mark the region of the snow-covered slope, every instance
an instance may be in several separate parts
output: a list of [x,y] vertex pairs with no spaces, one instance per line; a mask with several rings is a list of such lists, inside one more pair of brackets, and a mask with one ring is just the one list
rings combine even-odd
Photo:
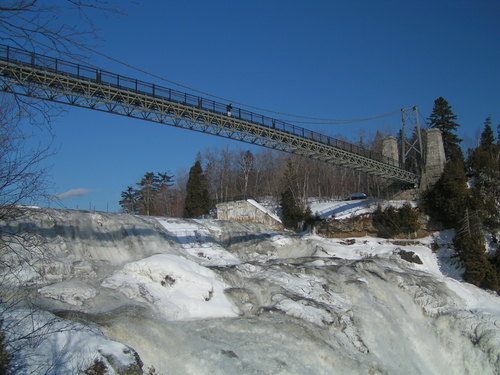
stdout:
[[[492,374],[500,373],[500,297],[458,280],[446,249],[433,254],[429,246],[436,240],[445,245],[446,232],[408,246],[394,245],[390,241],[368,237],[353,239],[331,239],[271,230],[262,225],[211,220],[156,219],[125,215],[34,208],[29,216],[11,231],[35,230],[47,241],[28,254],[16,246],[2,258],[11,266],[1,268],[3,301],[21,297],[19,286],[25,291],[20,304],[4,311],[4,327],[16,348],[16,363],[24,365],[17,373],[35,373],[43,358],[55,364],[47,373],[62,374],[100,360],[111,369],[109,373],[136,373],[141,364],[144,371],[152,366],[161,374]],[[40,318],[30,319],[38,325],[53,321],[52,330],[38,340],[31,341],[19,336],[19,316],[36,316],[36,310],[45,310]],[[405,261],[398,255],[401,251],[414,252],[422,263]],[[81,352],[82,341],[88,342],[87,351]],[[17,308],[29,300],[29,307]]]

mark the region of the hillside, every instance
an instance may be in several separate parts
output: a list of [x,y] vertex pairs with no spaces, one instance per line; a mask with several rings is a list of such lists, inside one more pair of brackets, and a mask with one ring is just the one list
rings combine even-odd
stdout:
[[[387,240],[369,237],[345,239],[325,238],[269,229],[263,225],[227,222],[209,219],[170,219],[80,211],[31,208],[23,220],[6,230],[20,234],[27,229],[38,234],[28,238],[33,247],[29,253],[14,243],[2,257],[3,303],[4,327],[18,374],[38,373],[65,374],[85,369],[98,361],[108,367],[108,374],[139,374],[155,368],[157,374],[444,374],[494,374],[500,372],[500,298],[461,281],[450,260],[450,233],[442,232],[416,242],[411,246],[396,245]],[[37,328],[36,340],[25,338],[24,333]],[[433,243],[441,247],[436,253],[430,250]]]

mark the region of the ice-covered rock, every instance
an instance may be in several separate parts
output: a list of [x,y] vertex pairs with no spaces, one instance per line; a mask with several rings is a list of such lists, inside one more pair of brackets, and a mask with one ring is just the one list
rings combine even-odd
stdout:
[[[71,336],[62,336],[59,332],[43,345],[27,346],[29,357],[39,362],[46,357],[58,363],[57,353],[73,366],[82,349],[80,342],[89,341],[87,360],[98,359],[114,370],[123,365],[138,363],[133,349],[144,363],[143,369],[153,366],[159,374],[302,374],[306,373],[323,374],[415,373],[426,374],[500,374],[500,297],[464,283],[450,267],[448,250],[433,252],[429,245],[437,240],[445,248],[447,233],[404,245],[377,238],[330,239],[269,229],[263,225],[207,220],[160,219],[77,211],[39,209],[8,229],[18,234],[29,228],[32,247],[25,245],[1,254],[2,266],[2,298],[20,306],[29,304],[41,311],[31,327],[43,327],[50,311],[60,316],[51,319],[70,328]],[[421,262],[411,262],[400,257],[403,252],[417,255]],[[31,367],[31,361],[16,357],[16,362]],[[17,334],[13,325],[8,331]],[[11,321],[5,309],[3,315]]]
[[97,362],[105,366],[108,374],[141,374],[143,365],[138,355],[132,348],[107,338],[97,329],[78,323],[59,318],[49,312],[25,308],[16,308],[0,305],[2,320],[2,329],[5,334],[6,349],[13,354],[12,366],[13,373],[21,375],[36,374],[66,374],[93,373],[88,371]]

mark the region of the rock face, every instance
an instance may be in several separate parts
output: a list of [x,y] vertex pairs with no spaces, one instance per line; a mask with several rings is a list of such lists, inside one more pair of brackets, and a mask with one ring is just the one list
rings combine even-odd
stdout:
[[[366,214],[353,218],[341,220],[330,219],[320,222],[315,228],[316,233],[323,236],[331,238],[339,238],[360,237],[367,236],[378,237],[379,235],[378,231],[373,224],[372,214]],[[442,226],[438,223],[433,222],[425,215],[420,215],[419,220],[420,228],[418,231],[407,234],[396,235],[395,238],[402,239],[414,239],[426,237],[430,235],[434,232],[442,229]]]
[[321,222],[316,229],[317,233],[323,236],[332,238],[333,237],[338,238],[357,237],[370,236],[377,237],[377,230],[373,225],[371,214],[350,219],[340,220],[328,220]]

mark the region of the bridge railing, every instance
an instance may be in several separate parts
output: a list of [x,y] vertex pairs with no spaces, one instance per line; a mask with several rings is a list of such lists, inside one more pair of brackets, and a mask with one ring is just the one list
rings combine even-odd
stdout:
[[[6,45],[0,45],[0,60],[19,65],[31,67],[60,75],[68,76],[76,79],[94,83],[177,103],[228,116],[227,109],[227,103],[223,103],[199,96],[179,91],[136,79],[123,76],[107,71],[38,54]],[[398,162],[379,153],[354,144],[276,119],[237,107],[231,107],[231,117],[266,127],[275,129],[330,146],[352,153],[388,164],[393,165]],[[409,170],[407,166],[399,164],[399,168]]]

